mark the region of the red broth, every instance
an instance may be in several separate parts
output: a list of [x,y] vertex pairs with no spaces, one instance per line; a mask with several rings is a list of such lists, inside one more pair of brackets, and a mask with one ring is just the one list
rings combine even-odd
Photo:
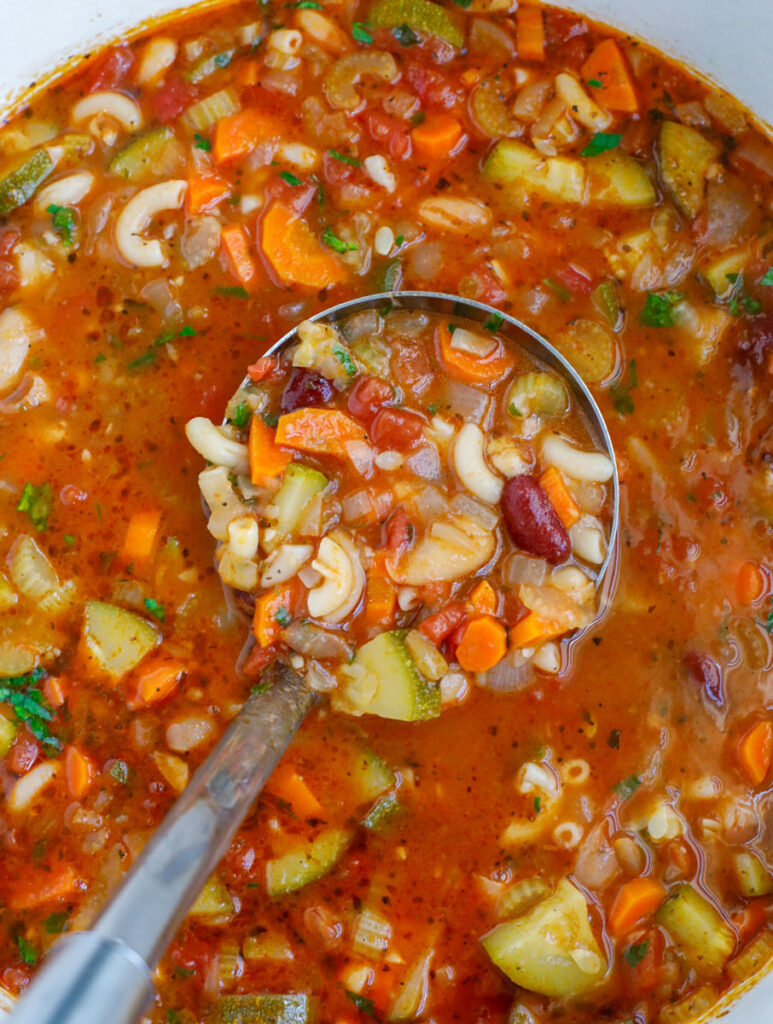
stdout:
[[[771,150],[741,108],[641,45],[555,9],[403,8],[230,6],[165,26],[102,55],[37,98],[0,133],[0,417],[2,751],[1,985],[18,995],[62,930],[85,927],[255,684],[235,670],[247,629],[224,598],[198,496],[200,461],[183,432],[195,415],[219,421],[247,366],[292,325],[334,302],[385,288],[439,289],[481,299],[534,325],[565,353],[593,389],[613,435],[621,474],[622,516],[617,588],[609,614],[578,641],[564,670],[504,696],[470,685],[468,699],[421,724],[349,717],[324,706],[311,717],[162,964],[153,1022],[239,1019],[235,995],[293,992],[314,999],[319,1019],[343,1024],[369,1016],[437,1021],[685,1021],[765,963],[770,953],[770,564]],[[571,998],[512,984],[479,941],[504,922],[533,921],[566,880],[587,906],[581,915],[608,972]],[[332,830],[345,846],[331,871],[292,894],[268,898],[266,863]],[[107,615],[109,627],[142,633],[137,664],[104,666],[88,643]],[[376,800],[393,790],[402,809],[379,830],[361,825]],[[143,189],[172,182],[163,189],[126,208]],[[363,941],[376,913],[381,939]],[[578,944],[587,976],[599,967]],[[264,1003],[247,1019],[269,1019]]]

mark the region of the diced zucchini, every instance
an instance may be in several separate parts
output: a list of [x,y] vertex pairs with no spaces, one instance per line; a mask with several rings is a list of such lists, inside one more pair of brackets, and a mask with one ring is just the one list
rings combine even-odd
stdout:
[[16,733],[16,723],[10,718],[0,713],[0,758],[5,757],[9,750],[14,740]]
[[607,965],[590,928],[587,905],[583,896],[568,880],[563,879],[553,894],[540,901],[525,915],[497,926],[482,938],[483,946],[492,961],[515,983],[534,992],[553,997],[569,997],[577,995],[594,985],[603,975]]
[[429,0],[377,0],[367,23],[375,28],[396,28],[406,24],[417,32],[440,37],[460,49],[464,44],[464,35],[457,20],[449,10]]
[[14,590],[10,583],[4,575],[0,572],[0,613],[6,612],[16,605],[18,601],[18,596]]
[[203,132],[223,118],[237,113],[240,109],[240,102],[234,90],[228,87],[198,101],[186,109],[182,116],[182,120],[194,131]]
[[675,1002],[665,1006],[660,1012],[659,1017],[660,1024],[687,1024],[698,1019],[717,1002],[718,992],[711,985],[703,985]]
[[394,292],[399,290],[403,279],[403,269],[401,259],[397,258],[382,263],[375,268],[373,274],[373,292]]
[[691,966],[699,973],[715,973],[723,967],[735,948],[735,934],[716,909],[698,891],[688,884],[684,884],[668,897],[658,912],[657,919],[666,928],[674,943]]
[[53,149],[61,147],[63,160],[70,161],[80,160],[89,155],[94,151],[95,145],[94,137],[86,133],[71,132],[59,137],[52,144],[50,148]]
[[24,157],[22,162],[0,173],[0,216],[4,216],[26,203],[54,169],[54,161],[45,149],[39,149]]
[[405,721],[416,721],[436,717],[440,714],[441,701],[439,687],[425,680],[418,671],[405,646],[405,631],[384,632],[358,649],[352,665],[340,670],[341,684],[334,696],[334,701],[344,710],[354,714],[373,714],[383,718]]
[[374,799],[395,785],[396,779],[395,774],[379,756],[369,749],[358,750],[352,773],[352,778],[356,788],[359,799],[363,802]]
[[224,883],[218,874],[213,874],[207,881],[189,912],[191,916],[210,919],[225,918],[232,916],[234,912],[234,902]]
[[244,940],[242,950],[245,960],[252,961],[289,961],[295,959],[291,943],[284,935],[276,932],[262,932],[256,935],[247,936]]
[[734,866],[739,885],[741,895],[748,899],[766,895],[773,892],[773,879],[770,873],[756,854],[748,851],[741,851],[734,856]]
[[266,882],[268,895],[273,898],[294,892],[319,879],[334,867],[351,841],[352,833],[349,829],[332,828],[322,832],[311,842],[303,841],[279,858],[269,861],[266,866]]
[[655,189],[643,166],[633,157],[621,151],[614,151],[601,154],[587,159],[586,167],[588,172],[590,200],[596,204],[613,205],[634,208],[653,206],[656,201]]
[[142,660],[160,641],[160,635],[156,628],[143,618],[122,608],[99,601],[93,601],[86,604],[81,640],[87,659],[99,670],[116,682],[139,664]]
[[594,289],[592,296],[594,304],[612,328],[616,330],[620,317],[620,307],[617,286],[613,280],[604,280]]
[[272,523],[276,531],[276,543],[293,533],[315,495],[323,490],[328,485],[328,480],[323,473],[300,463],[295,462],[288,465],[280,488],[273,500],[272,504],[276,510],[272,516]]
[[738,275],[742,274],[751,256],[747,250],[740,250],[723,254],[702,267],[700,271],[702,277],[711,288],[718,298],[724,298],[729,296],[733,289]]
[[174,134],[170,128],[164,126],[155,128],[135,139],[112,159],[108,168],[109,172],[132,182],[139,181],[152,176],[165,176],[170,170],[170,149],[174,163],[179,162],[179,153],[175,153],[176,141]]
[[246,995],[229,995],[220,998],[216,1015],[218,1024],[311,1024],[314,1006],[312,998],[304,994],[290,994],[286,995],[262,993]]
[[561,416],[567,411],[569,399],[566,389],[560,378],[550,373],[538,372],[532,372],[520,375],[512,384],[506,397],[506,407],[510,415],[517,415],[524,418],[533,414],[549,416]]
[[773,957],[773,935],[769,930],[764,930],[753,939],[749,944],[739,955],[729,962],[727,969],[732,978],[736,981],[742,981],[751,977],[763,968]]
[[574,203],[581,203],[585,197],[586,174],[585,167],[580,160],[567,157],[545,157],[534,149],[517,140],[505,139],[498,143],[484,164],[483,173],[496,182],[504,184],[524,183],[536,191],[558,200]]
[[694,218],[703,206],[705,187],[706,173],[721,151],[720,145],[707,139],[696,129],[676,122],[666,121],[662,125],[658,148],[660,174],[665,188],[686,216]]
[[232,50],[203,56],[196,61],[189,70],[185,72],[184,77],[187,81],[193,84],[197,84],[213,74],[218,70],[228,66],[233,58],[234,51]]
[[395,794],[389,793],[378,800],[362,821],[362,825],[370,831],[377,832],[387,827],[398,816],[402,809],[399,799]]

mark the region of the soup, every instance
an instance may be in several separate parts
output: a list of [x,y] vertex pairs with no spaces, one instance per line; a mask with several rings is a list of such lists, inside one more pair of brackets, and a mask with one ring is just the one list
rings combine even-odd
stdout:
[[[637,43],[550,7],[389,1],[346,6],[304,1],[274,9],[236,4],[173,22],[103,53],[38,97],[0,132],[0,414],[2,421],[0,692],[3,990],[18,995],[57,936],[87,926],[273,658],[300,659],[323,696],[159,966],[153,1022],[414,1019],[433,1021],[687,1021],[765,965],[771,952],[770,538],[771,183],[773,151],[738,105]],[[342,328],[333,364],[275,365],[260,357],[275,339],[322,308],[356,295],[405,289],[455,292],[512,313],[549,337],[593,389],[614,438],[621,478],[621,534],[616,588],[609,611],[572,642],[539,631],[518,644],[530,614],[522,574],[548,558],[506,527],[491,481],[517,492],[553,467],[553,486],[534,482],[566,533],[567,494],[602,550],[609,522],[605,480],[582,480],[543,453],[548,433],[596,455],[572,410],[532,409],[534,388],[509,394],[535,368],[515,366],[496,380],[469,379],[494,355],[498,332],[450,320],[396,324],[397,310]],[[390,540],[410,554],[432,529],[446,514],[487,517],[504,548],[449,580],[390,573]],[[394,716],[350,697],[369,642],[386,644],[431,702]],[[269,498],[300,472],[304,486],[305,544],[313,554],[283,581],[270,576],[279,512]],[[364,583],[353,607],[310,605],[328,526],[357,552]],[[336,454],[307,450],[319,427],[276,436],[283,418],[311,411],[342,415],[358,426]],[[199,500],[202,461],[184,436],[189,421],[216,432],[218,451],[201,446],[225,491],[206,490],[209,530]],[[220,584],[219,571],[263,627],[243,652],[247,628]],[[546,573],[594,570],[576,543]],[[317,375],[295,406],[280,407],[299,369]],[[475,439],[476,474],[455,463],[461,437]],[[368,621],[369,583],[383,582],[380,619]],[[454,627],[445,635],[429,620],[456,606]],[[261,601],[289,584],[298,606]],[[303,645],[323,640],[337,653],[315,657]],[[230,401],[249,365],[253,384]],[[463,643],[472,621],[485,643]]]

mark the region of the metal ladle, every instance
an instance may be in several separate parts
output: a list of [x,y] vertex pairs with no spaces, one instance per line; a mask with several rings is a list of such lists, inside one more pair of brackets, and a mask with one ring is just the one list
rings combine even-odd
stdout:
[[[169,943],[316,699],[304,679],[283,665],[274,665],[264,673],[263,681],[271,683],[267,691],[252,695],[193,778],[90,929],[64,936],[56,945],[12,1016],[10,1024],[132,1024],[149,1008],[154,992],[152,973]],[[310,317],[311,321],[336,322],[362,310],[389,308],[422,310],[484,323],[496,317],[497,333],[528,352],[535,360],[559,374],[566,382],[591,436],[616,465],[611,440],[602,416],[586,385],[561,354],[529,327],[506,314],[475,301],[433,292],[381,293],[345,302]],[[607,554],[598,572],[597,585],[601,583],[615,553],[619,510],[619,488],[616,466],[612,478],[612,511]],[[275,355],[297,340],[294,327],[264,354]]]

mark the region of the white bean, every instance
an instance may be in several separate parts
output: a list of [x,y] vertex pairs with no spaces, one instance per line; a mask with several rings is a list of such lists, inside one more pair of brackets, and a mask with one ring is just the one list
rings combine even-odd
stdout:
[[57,776],[62,768],[59,761],[50,760],[42,762],[34,767],[14,783],[8,798],[7,807],[12,812],[19,812],[27,809],[42,792]]
[[377,184],[382,186],[390,193],[395,191],[397,184],[395,174],[390,170],[384,155],[372,155],[365,158],[363,162],[364,169],[370,178]]
[[166,731],[166,740],[170,749],[178,753],[186,753],[204,744],[214,736],[215,730],[215,723],[207,716],[192,716],[170,723]]
[[66,207],[76,206],[92,189],[94,182],[94,176],[91,172],[83,171],[60,178],[46,185],[37,193],[34,203],[35,209],[38,214],[45,213],[51,204]]
[[391,228],[382,225],[376,232],[374,238],[374,249],[377,254],[384,256],[388,255],[391,251],[394,245],[395,236]]
[[551,641],[544,644],[535,653],[532,660],[532,664],[544,673],[552,675],[558,674],[561,669],[561,658],[560,647],[556,643]]
[[586,127],[601,132],[610,126],[613,119],[611,114],[592,100],[582,87],[578,80],[568,73],[561,73],[555,77],[555,87],[557,95],[562,99],[574,118]]
[[456,472],[463,485],[472,493],[482,500],[494,504],[499,501],[504,485],[502,479],[493,473],[486,464],[484,454],[484,436],[478,424],[468,423],[461,428],[453,447],[453,459]]
[[229,547],[234,554],[242,558],[250,560],[255,558],[258,552],[259,536],[259,530],[257,521],[248,515],[232,521],[228,527],[228,541]]
[[22,369],[32,342],[40,334],[26,315],[13,308],[7,308],[0,315],[0,391],[7,389],[15,383]]
[[113,91],[101,91],[87,95],[72,107],[71,117],[73,124],[79,124],[98,115],[107,115],[117,122],[127,131],[137,132],[143,125],[142,113],[138,105],[125,94]]
[[277,147],[275,156],[279,161],[290,164],[300,170],[306,172],[312,171],[319,162],[319,152],[315,148],[299,142],[280,142]]
[[127,262],[139,267],[152,267],[165,265],[167,258],[161,242],[156,239],[149,240],[144,237],[144,232],[155,215],[163,211],[178,209],[182,204],[188,182],[184,180],[170,180],[149,187],[136,194],[126,205],[121,212],[116,222],[115,232],[116,244],[121,254]]
[[424,200],[419,207],[418,212],[421,219],[432,226],[456,233],[465,233],[472,228],[483,228],[488,226],[492,219],[491,212],[485,204],[477,200],[447,196],[448,197],[435,197]]
[[231,469],[237,472],[249,472],[249,460],[247,446],[229,438],[214,424],[204,417],[195,417],[186,424],[185,430],[187,438],[196,451],[208,461]]
[[613,475],[614,467],[607,455],[601,452],[588,452],[575,447],[557,435],[552,434],[547,436],[542,445],[542,458],[546,465],[554,465],[574,479],[601,483],[609,480]]
[[142,85],[149,85],[155,83],[174,62],[177,55],[177,43],[169,37],[159,36],[151,39],[146,45],[143,50],[137,75],[137,82]]
[[600,565],[606,556],[606,543],[603,531],[600,527],[594,524],[594,520],[590,517],[584,518],[570,528],[569,533],[574,554],[585,561],[593,565]]

